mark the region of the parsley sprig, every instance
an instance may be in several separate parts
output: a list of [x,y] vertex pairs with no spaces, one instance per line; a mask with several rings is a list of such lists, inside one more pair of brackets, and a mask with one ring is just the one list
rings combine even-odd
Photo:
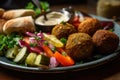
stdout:
[[13,48],[15,46],[13,45],[18,45],[19,40],[22,39],[22,36],[19,35],[15,33],[11,33],[13,34],[7,35],[0,34],[0,51],[2,51],[7,48]]
[[[25,9],[30,9],[34,10],[37,16],[42,12],[40,9],[35,6],[32,2],[28,2],[28,3],[25,7]],[[43,11],[44,9],[45,11],[46,12],[50,11],[50,6],[48,2],[44,1],[40,1],[40,3],[42,7]]]

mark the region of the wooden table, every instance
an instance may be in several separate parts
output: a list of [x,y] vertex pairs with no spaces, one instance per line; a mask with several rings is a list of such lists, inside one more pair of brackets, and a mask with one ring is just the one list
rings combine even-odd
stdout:
[[[90,69],[81,71],[71,72],[62,73],[54,74],[38,74],[28,73],[16,71],[11,70],[1,67],[0,68],[0,80],[120,80],[120,59],[118,58],[114,60],[109,63],[103,65]],[[87,7],[88,6],[82,5],[72,5],[75,9],[85,11],[83,12],[88,12]],[[70,5],[57,5],[57,8],[56,6],[52,6],[51,9],[55,10],[60,9],[63,7],[67,7]]]

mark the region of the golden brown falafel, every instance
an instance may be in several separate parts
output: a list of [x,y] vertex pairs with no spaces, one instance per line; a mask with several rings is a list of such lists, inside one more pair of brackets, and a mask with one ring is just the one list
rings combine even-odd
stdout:
[[59,39],[65,37],[63,38],[67,38],[70,34],[77,32],[76,31],[73,25],[72,25],[68,23],[63,23],[56,25],[52,30],[52,34],[54,35]]
[[96,31],[97,32],[93,35],[92,39],[93,39],[94,46],[95,44],[96,50],[97,52],[103,54],[108,54],[113,52],[117,49],[119,42],[119,37],[114,33],[107,30],[100,30]]
[[89,34],[83,33],[75,33],[71,34],[68,38],[65,48],[65,50],[69,56],[70,56],[75,60],[77,61],[83,59],[90,57],[92,53],[93,49],[93,45],[91,36],[87,35]]
[[100,24],[99,20],[98,20],[94,18],[86,18],[86,20],[82,21],[78,27],[78,32],[86,33],[90,35],[91,36],[100,28]]

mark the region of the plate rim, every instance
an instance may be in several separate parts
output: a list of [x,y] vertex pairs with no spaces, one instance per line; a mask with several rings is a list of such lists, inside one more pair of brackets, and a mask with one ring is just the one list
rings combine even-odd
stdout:
[[[18,65],[5,62],[0,60],[0,66],[10,69],[18,71],[26,72],[35,73],[63,73],[69,71],[78,71],[87,69],[99,66],[100,65],[107,63],[115,59],[115,58],[120,56],[120,52],[114,52],[106,56],[99,59],[88,62],[86,62],[82,64],[77,64],[72,66],[64,67],[60,67],[45,69],[33,67],[29,67],[23,66]],[[116,26],[120,26],[119,24],[110,19],[105,18],[98,16],[91,14],[90,14],[93,18],[97,18],[98,17],[100,21],[101,20],[108,20],[106,21],[110,20],[108,21],[113,21],[115,25]],[[120,43],[119,46],[120,48]]]

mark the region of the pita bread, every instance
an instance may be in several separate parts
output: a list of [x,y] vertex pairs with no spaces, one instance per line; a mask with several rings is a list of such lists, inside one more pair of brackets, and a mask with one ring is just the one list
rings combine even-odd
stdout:
[[9,34],[13,32],[15,32],[24,33],[28,31],[33,32],[35,31],[35,27],[33,19],[31,16],[27,16],[25,17],[21,17],[9,20],[5,23],[3,27],[3,31],[5,34]]
[[11,19],[25,16],[30,16],[35,17],[36,14],[35,14],[34,10],[26,9],[17,9],[13,10],[9,10],[5,12],[4,13],[2,17],[5,19]]

